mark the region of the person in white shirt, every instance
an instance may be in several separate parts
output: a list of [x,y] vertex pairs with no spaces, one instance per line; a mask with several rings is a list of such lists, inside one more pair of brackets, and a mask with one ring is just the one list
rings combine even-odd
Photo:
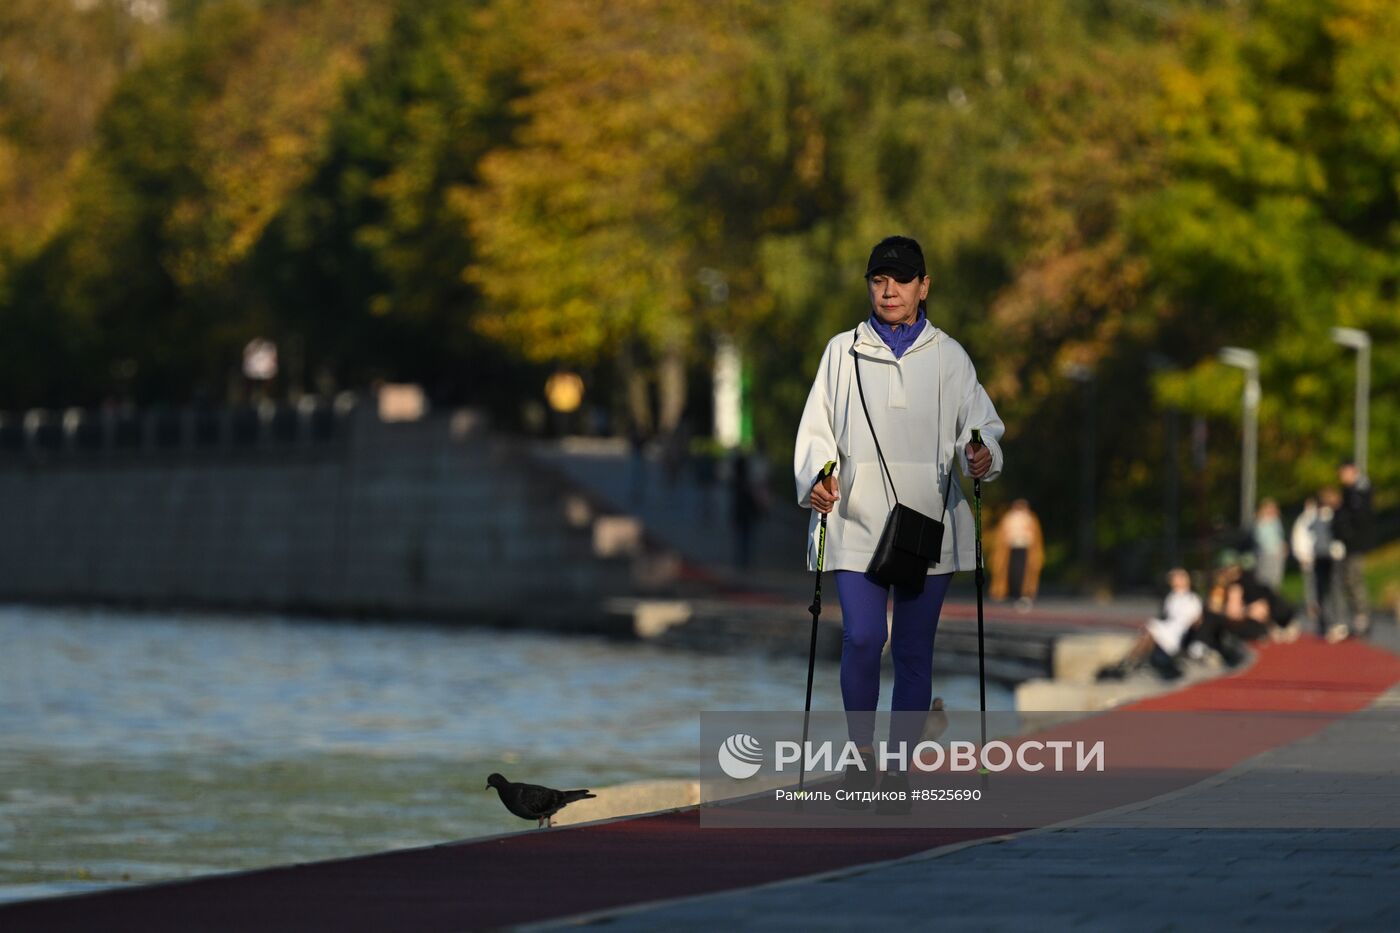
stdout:
[[1318,599],[1314,561],[1315,545],[1313,526],[1317,520],[1318,508],[1316,498],[1308,497],[1305,501],[1302,511],[1292,525],[1290,537],[1291,550],[1298,563],[1302,575],[1305,610],[1310,622],[1316,626],[1318,618]]
[[1162,617],[1149,620],[1146,624],[1146,629],[1154,644],[1170,657],[1174,657],[1180,653],[1183,639],[1192,626],[1202,617],[1203,605],[1199,596],[1192,591],[1189,573],[1181,568],[1175,568],[1169,574],[1170,592],[1164,601]]
[[1125,657],[1118,664],[1102,669],[1097,676],[1101,680],[1119,679],[1152,659],[1154,669],[1170,679],[1181,675],[1175,664],[1175,659],[1181,652],[1183,640],[1190,629],[1199,623],[1203,613],[1203,600],[1192,590],[1189,573],[1184,568],[1174,568],[1168,574],[1170,591],[1164,601],[1161,617],[1147,620],[1143,632]]
[[[808,570],[816,570],[821,515],[826,514],[825,569],[834,570],[843,616],[841,688],[851,738],[864,755],[873,756],[874,712],[878,703],[888,601],[893,597],[894,613],[888,635],[895,671],[892,710],[928,713],[932,696],[932,647],[943,600],[953,572],[975,568],[973,515],[952,472],[956,461],[966,475],[989,481],[1001,474],[1004,425],[980,383],[966,350],[925,316],[930,282],[920,245],[908,237],[888,237],[874,247],[865,270],[871,311],[858,325],[833,337],[825,348],[800,423],[795,443],[794,470],[798,503],[813,510],[809,525]],[[945,524],[941,553],[930,564],[922,587],[884,586],[867,571],[897,494],[897,501]],[[847,775],[856,791],[874,785],[872,767]],[[904,775],[890,771],[891,789],[908,786]],[[835,461],[835,475],[820,479],[825,464]],[[891,741],[909,740],[891,724]],[[903,729],[913,729],[912,717],[899,717]],[[980,429],[981,445],[971,443],[972,430]]]

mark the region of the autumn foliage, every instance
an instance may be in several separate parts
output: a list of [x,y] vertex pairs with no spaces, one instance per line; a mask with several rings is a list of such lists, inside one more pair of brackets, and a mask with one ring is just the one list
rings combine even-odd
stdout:
[[657,404],[654,427],[687,419],[704,434],[706,375],[717,335],[737,341],[750,372],[758,444],[781,461],[822,344],[863,317],[861,265],[871,242],[895,231],[921,239],[933,274],[930,317],[965,343],[1009,425],[1007,489],[1041,505],[1052,547],[1073,526],[1081,473],[1091,468],[1099,494],[1096,539],[1131,565],[1159,559],[1170,507],[1186,533],[1221,523],[1235,511],[1240,373],[1215,362],[1221,346],[1249,346],[1262,358],[1261,489],[1290,503],[1327,478],[1351,446],[1352,355],[1329,340],[1332,325],[1365,328],[1375,341],[1371,463],[1382,507],[1398,501],[1400,415],[1400,5],[1380,0],[1257,0],[1249,2],[749,0],[186,0],[167,3],[9,1],[0,9],[0,407],[221,399],[238,392],[237,351],[251,336],[272,336],[288,351],[282,393],[359,386],[379,377],[422,381],[438,399],[487,405],[508,425],[551,367],[579,369],[616,430]]

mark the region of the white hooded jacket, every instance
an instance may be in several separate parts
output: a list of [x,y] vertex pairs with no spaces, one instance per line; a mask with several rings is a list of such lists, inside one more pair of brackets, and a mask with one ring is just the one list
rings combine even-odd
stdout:
[[[975,568],[974,524],[971,510],[956,479],[950,484],[945,517],[942,499],[955,456],[967,475],[966,449],[973,428],[980,428],[982,440],[992,454],[992,465],[984,480],[996,479],[1003,467],[1003,423],[978,379],[970,357],[956,341],[929,322],[899,360],[867,321],[833,338],[825,349],[800,422],[793,458],[798,503],[810,509],[810,492],[826,462],[836,461],[840,496],[828,519],[824,567],[828,570],[867,570],[895,497],[883,474],[857,389],[854,365],[858,354],[866,403],[900,502],[945,523],[942,556],[928,571],[936,575]],[[820,514],[813,509],[809,525],[807,570],[816,570]]]

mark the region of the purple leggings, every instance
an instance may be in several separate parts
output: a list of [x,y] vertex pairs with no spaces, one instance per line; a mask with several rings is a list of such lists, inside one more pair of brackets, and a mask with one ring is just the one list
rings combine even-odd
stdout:
[[[843,616],[843,639],[840,680],[850,739],[863,747],[873,745],[874,719],[879,700],[882,651],[886,640],[886,611],[891,588],[874,580],[867,572],[835,571],[836,583]],[[939,574],[927,576],[925,588],[918,594],[898,585],[894,587],[894,612],[890,631],[891,651],[895,672],[891,709],[927,713],[932,700],[932,652],[940,612],[953,575]],[[900,717],[900,730],[892,719],[890,741],[918,741],[914,730],[922,732],[922,717]]]

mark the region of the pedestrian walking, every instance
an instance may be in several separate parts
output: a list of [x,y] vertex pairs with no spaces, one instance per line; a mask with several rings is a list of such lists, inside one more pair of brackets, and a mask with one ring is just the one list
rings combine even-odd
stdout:
[[[1003,425],[963,346],[927,318],[926,301],[931,284],[920,245],[908,237],[889,237],[874,246],[865,271],[871,310],[855,328],[836,334],[825,347],[800,423],[795,444],[794,467],[798,503],[813,510],[809,526],[808,570],[815,569],[821,514],[828,514],[824,564],[834,572],[844,622],[840,682],[850,737],[861,752],[864,768],[848,767],[842,786],[849,792],[873,789],[875,778],[873,736],[889,600],[893,597],[894,613],[888,635],[895,671],[892,710],[916,715],[892,716],[890,742],[913,748],[932,700],[932,650],[940,612],[953,572],[975,568],[974,520],[959,484],[952,480],[955,460],[967,476],[991,481],[1001,473]],[[914,510],[920,530],[941,521],[944,531],[911,582],[888,584],[882,539],[888,522],[904,513],[897,506]],[[891,769],[880,782],[882,791],[908,790],[907,775]],[[835,460],[836,474],[822,481],[823,466]],[[980,429],[982,444],[972,444],[972,429]]]
[[1349,461],[1342,464],[1338,473],[1341,484],[1341,502],[1334,519],[1334,536],[1342,546],[1335,571],[1341,614],[1337,622],[1349,626],[1351,634],[1364,636],[1370,628],[1369,605],[1364,572],[1365,555],[1374,544],[1374,523],[1369,480],[1360,474],[1355,464]]
[[1314,573],[1318,608],[1317,633],[1332,643],[1346,638],[1347,629],[1338,610],[1338,597],[1336,593],[1339,567],[1346,550],[1344,544],[1335,538],[1335,517],[1342,504],[1340,492],[1336,487],[1327,487],[1320,491],[1317,514],[1311,527],[1314,549]]

